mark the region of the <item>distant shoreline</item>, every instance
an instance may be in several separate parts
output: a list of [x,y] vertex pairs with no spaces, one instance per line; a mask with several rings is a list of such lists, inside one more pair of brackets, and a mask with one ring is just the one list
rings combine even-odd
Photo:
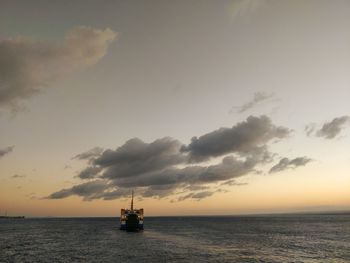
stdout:
[[[296,215],[300,216],[305,215],[350,215],[350,210],[344,210],[340,211],[304,211],[300,212],[278,213],[265,213],[247,214],[243,214],[211,215],[157,215],[147,216],[147,218],[172,217],[174,218],[195,217],[199,217],[197,218],[204,217],[266,217],[291,216]],[[22,218],[33,219],[62,219],[77,218],[75,219],[84,218],[119,218],[119,216],[31,216],[27,217],[23,217]],[[21,217],[10,217],[13,218],[21,218]],[[0,217],[0,219],[5,217]]]
[[25,219],[25,216],[0,216],[0,219]]

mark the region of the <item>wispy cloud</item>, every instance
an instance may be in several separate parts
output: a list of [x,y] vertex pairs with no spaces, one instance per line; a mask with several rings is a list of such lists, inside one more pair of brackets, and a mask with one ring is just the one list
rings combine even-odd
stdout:
[[25,178],[26,176],[27,175],[22,175],[16,174],[10,177],[14,179]]
[[103,148],[99,147],[95,147],[85,152],[78,154],[71,159],[88,160],[93,159],[99,156],[103,152]]
[[318,127],[317,129],[318,125],[313,123],[306,126],[305,129],[307,136],[311,136],[313,135],[327,139],[333,139],[337,137],[346,126],[349,126],[350,122],[350,116],[341,116],[343,117],[339,117],[335,118],[331,121],[324,123],[319,129]]
[[101,30],[90,27],[81,26],[72,29],[65,37],[63,41],[59,43],[52,42],[25,37],[6,38],[0,40],[0,109],[5,109],[15,111],[21,108],[21,102],[39,92],[51,84],[52,82],[73,71],[96,63],[106,54],[108,46],[115,38],[117,34],[110,29]]
[[305,132],[307,136],[312,136],[317,128],[317,124],[315,123],[311,123],[307,125],[306,125],[304,129],[304,133]]
[[73,169],[74,168],[70,165],[69,164],[65,165],[63,169],[65,170],[69,169]]
[[240,106],[233,106],[230,111],[230,113],[236,112],[241,113],[245,112],[265,102],[271,101],[274,97],[275,96],[273,93],[259,92],[255,92],[252,100],[247,102]]
[[1,158],[8,154],[12,152],[14,148],[14,146],[8,146],[8,147],[0,149],[0,158]]
[[238,182],[235,180],[228,180],[230,181],[226,181],[220,184],[223,186],[225,185],[232,186],[243,186],[249,184],[247,183]]
[[193,199],[200,200],[211,196],[216,192],[214,191],[201,191],[203,192],[191,193],[190,193],[184,196],[180,196],[178,199],[178,201],[183,201],[187,199]]
[[282,158],[279,162],[270,169],[269,173],[273,173],[280,172],[287,169],[294,169],[300,166],[304,166],[310,162],[312,161],[312,159],[305,157],[298,157],[294,159],[284,158]]
[[237,17],[245,17],[250,15],[257,11],[262,5],[266,3],[266,0],[233,0],[231,3],[229,8],[230,14],[232,18],[233,19]]

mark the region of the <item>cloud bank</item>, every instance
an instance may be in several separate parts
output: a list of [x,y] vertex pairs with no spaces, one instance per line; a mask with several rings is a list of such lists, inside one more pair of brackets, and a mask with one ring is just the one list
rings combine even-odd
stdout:
[[[184,200],[190,198],[197,200],[208,197],[217,192],[217,186],[233,185],[234,179],[256,172],[257,166],[271,162],[273,154],[269,150],[269,143],[287,138],[291,132],[288,128],[274,125],[267,116],[250,116],[244,121],[238,123],[230,128],[222,128],[192,139],[188,145],[184,145],[179,141],[170,137],[161,138],[149,143],[145,142],[138,138],[131,139],[115,149],[107,149],[103,151],[93,149],[84,153],[79,154],[74,158],[88,161],[87,165],[78,175],[84,182],[75,186],[52,193],[48,198],[53,199],[59,199],[74,195],[82,196],[84,200],[103,199],[114,199],[127,196],[130,188],[137,188],[140,196],[160,198],[175,194],[180,196],[177,200]],[[299,166],[300,159],[294,159],[285,164],[286,167]],[[215,158],[219,158],[222,160],[213,164]]]
[[27,37],[17,37],[4,39],[0,39],[0,109],[5,109],[15,111],[19,109],[20,103],[49,86],[53,81],[60,78],[66,74],[78,69],[97,63],[106,53],[109,45],[115,38],[117,34],[110,29],[101,30],[90,27],[80,26],[73,29],[67,33],[63,41],[59,43],[35,39]]

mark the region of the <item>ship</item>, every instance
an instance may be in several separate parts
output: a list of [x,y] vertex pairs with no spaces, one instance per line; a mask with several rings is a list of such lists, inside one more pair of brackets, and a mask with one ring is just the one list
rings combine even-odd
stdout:
[[143,223],[144,221],[144,210],[143,208],[139,209],[134,209],[134,191],[132,191],[131,202],[130,209],[121,209],[120,222],[120,230],[133,231],[139,231],[144,229]]

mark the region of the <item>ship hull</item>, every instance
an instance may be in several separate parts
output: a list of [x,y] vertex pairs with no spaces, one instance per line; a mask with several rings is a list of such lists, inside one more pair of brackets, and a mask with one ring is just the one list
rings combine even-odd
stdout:
[[143,224],[144,223],[139,223],[136,228],[134,225],[133,227],[129,226],[126,224],[121,224],[120,226],[120,230],[128,231],[132,232],[137,231],[142,231],[144,229]]
[[143,220],[140,220],[138,215],[136,214],[127,214],[124,220],[121,220],[120,230],[132,231],[136,231],[143,230]]

